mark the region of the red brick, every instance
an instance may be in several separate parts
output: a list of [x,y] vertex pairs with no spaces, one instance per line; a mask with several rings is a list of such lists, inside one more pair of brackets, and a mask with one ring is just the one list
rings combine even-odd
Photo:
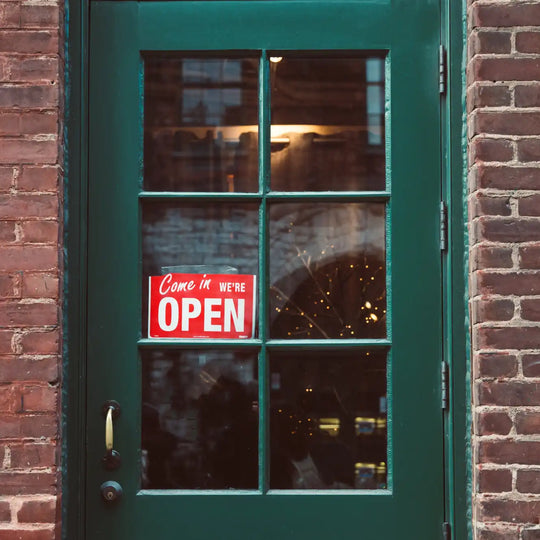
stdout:
[[495,521],[529,523],[537,523],[540,512],[540,501],[532,501],[514,500],[508,499],[504,500],[500,499],[487,499],[480,502],[480,509],[481,507],[480,517],[488,521]]
[[20,5],[15,2],[0,2],[0,28],[6,29],[11,28],[18,28],[20,24]]
[[15,222],[11,221],[0,221],[0,242],[5,243],[14,242],[16,239],[15,226]]
[[510,268],[513,266],[512,257],[512,249],[510,248],[488,246],[484,246],[475,246],[471,255],[472,268],[475,270],[477,269],[500,268]]
[[11,385],[0,385],[0,411],[3,413],[12,413],[17,410],[18,404],[19,393],[17,388]]
[[511,52],[511,33],[509,32],[480,30],[471,36],[471,55],[491,53],[502,54]]
[[21,26],[24,28],[34,27],[41,28],[55,28],[58,26],[59,18],[59,11],[58,6],[54,5],[46,6],[48,5],[23,5],[21,8]]
[[540,84],[531,84],[529,85],[519,85],[515,87],[515,103],[517,107],[536,107],[540,106]]
[[8,501],[0,501],[0,522],[7,522],[11,521],[11,512],[10,505]]
[[7,108],[15,108],[19,107],[32,108],[51,108],[58,105],[58,89],[56,85],[50,85],[28,86],[0,86],[0,107]]
[[53,191],[57,189],[58,185],[58,178],[59,172],[56,167],[47,167],[41,166],[37,167],[29,166],[24,166],[20,175],[17,181],[17,187],[19,190],[34,191]]
[[17,273],[15,274],[0,274],[0,299],[20,298],[21,294],[21,281],[22,273]]
[[40,55],[38,58],[32,57],[25,57],[0,55],[0,63],[2,60],[9,65],[8,73],[2,78],[6,82],[46,82],[50,83],[58,80],[58,76],[59,70],[57,57],[48,57]]
[[530,470],[517,470],[517,482],[516,486],[518,491],[522,493],[540,493],[540,471]]
[[507,326],[503,328],[490,328],[484,327],[476,329],[476,333],[478,337],[478,347],[490,349],[532,349],[537,347],[540,342],[540,327],[513,327]]
[[57,389],[50,386],[40,386],[34,385],[32,386],[24,386],[21,390],[21,400],[22,410],[25,412],[55,412],[57,407]]
[[533,383],[517,381],[505,382],[500,382],[495,381],[491,382],[483,382],[478,385],[478,404],[483,405],[525,406],[535,406],[540,405],[540,383]]
[[518,52],[531,53],[540,53],[540,32],[533,32],[527,31],[525,32],[518,32],[516,35],[516,49]]
[[14,172],[14,167],[0,167],[0,192],[7,191],[12,188],[13,184]]
[[475,174],[477,178],[478,187],[482,188],[505,189],[537,189],[540,185],[540,168],[530,167],[525,167],[485,166],[481,165],[477,167]]
[[25,297],[48,298],[58,298],[59,294],[59,280],[56,276],[48,274],[27,274],[24,276],[23,287],[23,293]]
[[52,331],[40,332],[32,332],[23,334],[21,338],[22,349],[25,354],[53,354],[59,352],[59,332],[57,329]]
[[517,529],[495,530],[489,530],[485,529],[477,532],[477,540],[519,540],[519,532]]
[[536,161],[540,161],[540,139],[525,139],[518,142],[518,159],[523,162]]
[[521,247],[519,250],[519,254],[520,268],[525,269],[540,269],[540,245],[533,245],[531,246]]
[[40,163],[51,164],[55,163],[58,157],[58,143],[53,140],[48,140],[36,141],[20,139],[4,139],[2,143],[2,151],[0,154],[0,163]]
[[516,2],[514,3],[496,3],[481,5],[483,4],[474,3],[473,8],[471,21],[474,26],[497,27],[526,26],[531,26],[540,25],[540,5],[533,3]]
[[522,540],[540,540],[540,531],[539,527],[534,529],[529,529],[523,530],[522,535]]
[[475,160],[491,162],[503,162],[512,160],[513,156],[513,148],[510,140],[502,139],[493,139],[478,137],[475,138],[472,142],[470,149],[471,154]]
[[517,295],[531,295],[540,294],[540,272],[513,272],[501,273],[493,271],[478,271],[477,274],[479,290],[483,291],[484,294]]
[[2,260],[2,265],[5,271],[43,271],[52,270],[58,267],[58,252],[56,246],[39,246],[27,245],[25,246],[8,246],[0,247],[0,260]]
[[30,221],[22,223],[22,237],[24,242],[41,243],[45,243],[57,245],[59,240],[58,235],[58,223],[53,221]]
[[520,215],[525,216],[540,216],[540,194],[537,194],[528,196],[519,199],[519,211]]
[[54,382],[58,379],[59,373],[58,361],[57,356],[44,357],[36,358],[32,357],[10,356],[0,356],[0,382],[11,382],[15,380],[22,381],[33,381],[37,380],[41,381]]
[[10,354],[12,351],[12,341],[14,332],[7,330],[0,330],[0,354]]
[[511,94],[508,86],[504,85],[495,85],[477,84],[469,92],[469,100],[472,109],[484,107],[494,107],[509,106],[511,103]]
[[515,355],[513,355],[502,353],[480,353],[477,358],[478,374],[479,377],[514,377],[517,373],[517,359]]
[[8,327],[43,326],[50,325],[54,325],[58,324],[58,306],[53,303],[38,303],[22,304],[11,301],[0,305],[0,326]]
[[57,134],[58,130],[58,117],[56,113],[41,111],[28,111],[21,114],[20,119],[20,133],[23,135],[48,134]]
[[506,469],[488,470],[479,470],[477,479],[478,485],[478,491],[481,493],[499,493],[513,490],[512,489],[512,475],[511,471]]
[[57,432],[57,428],[56,415],[24,415],[18,414],[14,415],[4,414],[0,414],[0,431],[3,437],[12,438],[29,438],[52,437],[56,436]]
[[522,361],[523,368],[523,372],[526,377],[540,377],[540,354],[528,354],[523,356]]
[[27,218],[33,217],[40,218],[56,218],[58,215],[58,199],[56,195],[52,194],[21,194],[17,195],[0,195],[0,218],[9,219],[19,219],[23,216]]
[[513,218],[503,218],[481,217],[477,222],[477,234],[483,239],[494,242],[504,242],[509,243],[533,241],[540,238],[540,220],[536,220]]
[[507,435],[510,431],[512,427],[512,422],[507,413],[501,412],[482,412],[477,415],[477,433],[480,435],[493,435],[491,434]]
[[57,537],[53,528],[50,529],[46,529],[24,530],[18,528],[14,529],[0,529],[0,540],[55,540]]
[[[520,135],[540,135],[540,112],[533,112],[517,110],[514,112],[504,112],[485,110],[480,109],[475,112],[473,119],[473,135],[481,134]],[[540,66],[540,58],[538,61]]]
[[50,500],[42,501],[36,500],[34,501],[24,501],[17,515],[18,522],[23,523],[54,523],[55,520],[56,504],[54,500]]
[[4,136],[7,135],[20,135],[20,114],[11,112],[8,113],[2,112],[0,114],[0,135]]
[[3,464],[6,455],[6,448],[9,448],[9,460],[10,470],[36,468],[53,468],[56,462],[56,454],[57,450],[54,440],[53,442],[37,443],[26,442],[22,443],[4,443],[3,447],[0,443],[0,459]]
[[540,298],[536,299],[525,299],[521,300],[521,318],[526,320],[533,321],[540,321]]
[[5,30],[0,32],[0,52],[15,53],[39,54],[58,53],[58,32],[38,31]]
[[540,434],[540,413],[536,411],[519,411],[516,416],[516,429],[517,433],[522,434]]
[[474,308],[475,317],[473,322],[500,321],[506,321],[512,319],[514,314],[514,301],[503,299],[480,299],[475,301],[475,310]]
[[[0,471],[0,495],[7,495],[43,494],[53,494],[56,489],[56,474],[47,472],[34,472],[30,473],[24,472],[8,472]],[[13,540],[12,536],[9,540]]]

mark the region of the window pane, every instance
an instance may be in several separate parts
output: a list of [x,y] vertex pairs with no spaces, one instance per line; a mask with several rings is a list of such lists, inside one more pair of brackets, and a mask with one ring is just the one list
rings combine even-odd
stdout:
[[149,55],[145,57],[144,166],[144,189],[156,191],[232,191],[258,191],[258,60],[251,58],[197,58]]
[[162,351],[142,351],[142,473],[141,484],[143,489],[258,489],[258,411],[257,356],[255,352],[202,350]]
[[279,191],[362,190],[385,190],[384,107],[384,58],[380,55],[342,58],[330,57],[292,57],[270,56],[271,84],[271,188]]
[[280,203],[270,206],[270,337],[280,339],[351,338],[382,338],[386,335],[385,203]]
[[207,274],[258,274],[258,205],[253,203],[217,204],[207,204],[145,201],[142,210],[142,247],[143,263],[142,288],[142,335],[146,337],[148,329],[148,276],[158,276],[170,273]]
[[387,447],[386,359],[385,351],[360,351],[347,353],[335,351],[331,353],[312,353],[301,355],[295,352],[274,354],[271,358],[271,447],[270,488],[277,489],[386,489]]

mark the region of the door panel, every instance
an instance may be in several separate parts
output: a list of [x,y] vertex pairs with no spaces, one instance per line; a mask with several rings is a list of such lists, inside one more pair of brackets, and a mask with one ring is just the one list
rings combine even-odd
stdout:
[[[440,172],[438,70],[439,2],[262,2],[96,2],[91,4],[88,322],[87,529],[88,539],[209,538],[305,539],[340,538],[406,539],[437,538],[443,521],[443,437],[440,405],[441,271],[438,235]],[[147,277],[195,265],[257,275],[257,329],[254,339],[159,341],[147,338]],[[105,453],[103,403],[114,398],[123,409],[114,423],[114,447],[123,458],[120,468],[108,472],[101,463]],[[121,483],[124,493],[118,503],[104,503],[99,486],[108,479]],[[159,82],[170,68],[178,80],[172,97]]]

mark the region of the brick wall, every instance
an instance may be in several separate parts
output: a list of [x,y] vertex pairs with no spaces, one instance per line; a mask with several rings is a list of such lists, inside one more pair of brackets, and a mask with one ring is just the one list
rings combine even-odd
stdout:
[[59,120],[61,111],[61,34],[62,6],[54,0],[0,0],[0,540],[46,540],[54,538],[57,518],[57,455],[59,351],[59,230],[61,141]]
[[474,433],[473,437],[475,489],[473,504],[476,538],[484,540],[525,540],[540,539],[540,174],[540,1],[469,1],[468,10],[469,38],[468,81],[470,184],[471,299],[474,370]]

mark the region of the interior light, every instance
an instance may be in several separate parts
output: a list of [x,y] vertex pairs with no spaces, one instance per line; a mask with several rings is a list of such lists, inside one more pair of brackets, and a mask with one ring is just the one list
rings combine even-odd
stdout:
[[274,56],[269,58],[270,62],[274,63],[278,63],[282,61],[283,57]]

